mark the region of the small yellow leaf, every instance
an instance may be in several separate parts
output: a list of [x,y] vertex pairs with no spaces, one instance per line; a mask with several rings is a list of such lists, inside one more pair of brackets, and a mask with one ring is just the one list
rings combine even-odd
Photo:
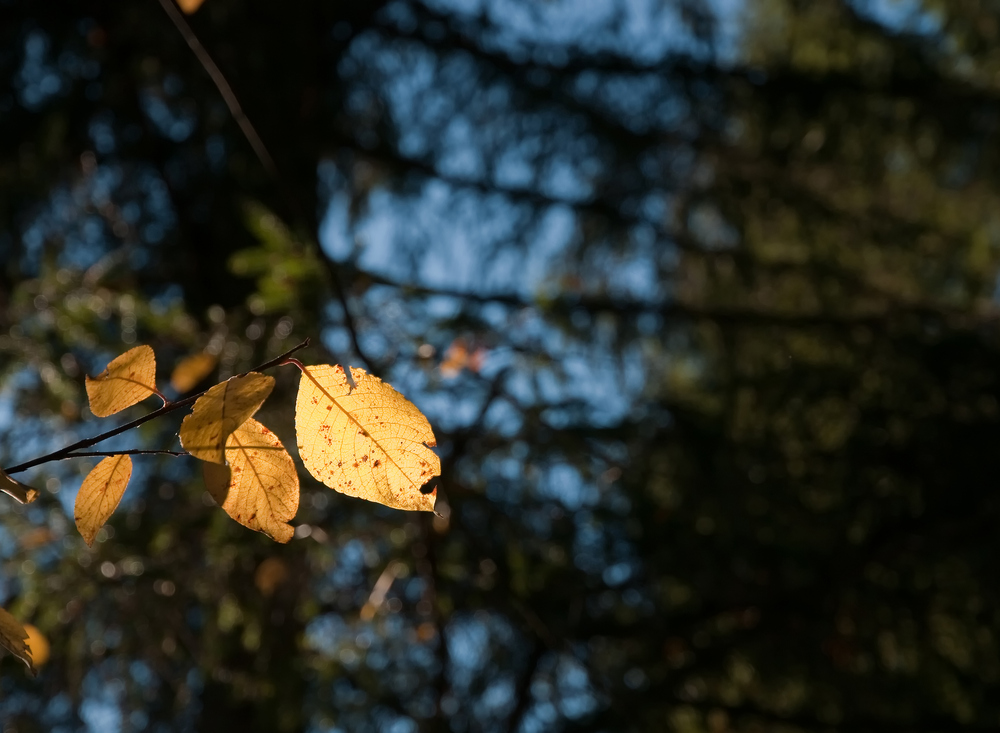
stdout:
[[179,435],[182,447],[190,454],[202,460],[220,464],[226,464],[225,448],[229,436],[241,425],[256,412],[273,389],[274,381],[272,377],[254,372],[245,375],[233,377],[225,382],[215,385],[196,401],[192,411],[182,422]]
[[212,372],[218,361],[218,356],[205,352],[183,358],[173,370],[170,380],[171,385],[178,394],[184,394],[190,391]]
[[178,0],[178,5],[185,14],[190,15],[197,11],[205,0]]
[[77,495],[74,514],[77,527],[88,546],[92,546],[97,534],[111,516],[122,497],[132,473],[132,461],[128,455],[119,455],[105,458],[92,469],[84,480]]
[[57,539],[57,536],[47,527],[38,527],[24,533],[19,536],[19,543],[22,549],[27,550],[32,550],[45,545]]
[[273,595],[277,588],[287,581],[290,573],[286,562],[276,557],[269,557],[264,559],[258,567],[254,576],[254,584],[264,597],[269,597]]
[[39,495],[38,491],[10,477],[0,467],[0,490],[9,495],[20,503],[25,504],[33,502]]
[[4,609],[0,608],[0,646],[25,663],[33,676],[36,672],[32,660],[29,646],[24,642],[28,637],[28,633],[17,619]]
[[296,430],[300,456],[305,466],[316,479],[340,492],[400,509],[433,511],[437,489],[425,494],[420,490],[429,480],[440,473],[440,458],[429,448],[436,445],[431,426],[419,409],[389,385],[360,369],[350,369],[356,386],[352,388],[341,366],[320,365],[305,368],[301,376],[296,406]]
[[225,447],[229,467],[211,463],[204,463],[204,479],[209,492],[224,511],[240,524],[265,534],[279,542],[288,542],[294,534],[293,528],[286,523],[296,515],[299,501],[299,481],[292,458],[283,447],[277,436],[256,420],[250,418],[229,435]]
[[39,668],[45,664],[49,658],[51,647],[47,638],[43,635],[41,631],[31,624],[24,624],[24,628],[27,635],[27,643],[32,662]]
[[91,410],[97,417],[105,417],[116,413],[138,403],[157,392],[155,382],[155,356],[152,348],[147,345],[141,345],[127,351],[110,362],[104,372],[93,378],[86,376],[86,386]]

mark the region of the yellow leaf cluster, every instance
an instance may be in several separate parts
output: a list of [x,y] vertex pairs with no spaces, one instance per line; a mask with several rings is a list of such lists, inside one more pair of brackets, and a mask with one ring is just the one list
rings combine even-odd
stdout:
[[440,472],[440,459],[430,448],[437,445],[430,424],[418,408],[389,385],[360,369],[351,369],[354,387],[341,366],[319,365],[303,367],[296,404],[296,431],[300,456],[307,469],[316,479],[340,492],[400,509],[433,511],[436,497],[436,489],[424,494],[422,488]]
[[258,421],[249,418],[228,436],[225,449],[228,467],[209,462],[204,463],[204,475],[206,486],[217,503],[236,521],[249,528],[263,533],[280,542],[288,542],[295,532],[287,522],[295,516],[299,501],[299,481],[293,461],[276,436]]
[[33,676],[36,672],[32,660],[30,648],[25,641],[29,635],[23,626],[15,617],[0,607],[0,646],[19,659],[27,666]]
[[105,417],[116,413],[138,403],[157,392],[155,381],[156,364],[153,349],[147,345],[141,345],[127,351],[110,362],[104,372],[93,378],[86,376],[86,386],[91,410],[97,417]]
[[[437,490],[427,488],[440,471],[440,460],[431,449],[436,443],[430,424],[418,408],[386,383],[358,368],[346,373],[341,366],[322,365],[306,367],[291,359],[302,371],[296,405],[296,431],[300,455],[308,471],[318,480],[342,493],[405,510],[434,511]],[[225,380],[199,395],[178,431],[181,445],[190,454],[203,461],[206,486],[221,508],[239,523],[285,543],[295,535],[289,523],[295,516],[299,501],[299,482],[294,462],[277,437],[252,417],[274,388],[274,378],[254,371]],[[154,394],[162,397],[155,384],[156,365],[153,350],[143,344],[115,358],[101,374],[85,381],[92,412],[100,417],[114,414]],[[75,523],[89,546],[120,503],[132,473],[132,461],[126,452],[105,457],[85,478],[75,501]],[[188,391],[208,375],[218,362],[214,355],[200,354],[180,361],[171,378],[177,392]],[[25,503],[35,500],[39,492],[14,480],[0,469],[0,490]],[[7,626],[8,641],[0,635],[0,643],[20,654],[21,626]],[[174,408],[165,402],[165,412]]]
[[225,465],[227,440],[231,434],[256,412],[275,386],[273,377],[254,372],[244,375],[236,376],[211,388],[195,402],[192,412],[183,419],[179,434],[181,445],[190,454],[202,460]]
[[110,517],[120,502],[132,473],[132,461],[128,455],[118,455],[105,458],[92,469],[84,480],[76,498],[74,515],[77,527],[88,546],[92,546],[97,534]]

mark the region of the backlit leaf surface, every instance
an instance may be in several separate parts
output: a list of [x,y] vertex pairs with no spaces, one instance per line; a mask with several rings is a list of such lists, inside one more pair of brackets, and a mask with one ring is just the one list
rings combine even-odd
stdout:
[[36,671],[33,665],[29,647],[25,641],[28,637],[28,633],[17,619],[4,609],[0,608],[0,646],[22,661],[28,668],[33,676]]
[[27,644],[32,663],[39,668],[45,664],[50,656],[51,646],[46,636],[36,627],[30,624],[24,624],[23,626],[27,635]]
[[9,495],[21,503],[25,504],[33,502],[39,495],[38,491],[10,477],[0,467],[0,490]]
[[91,410],[97,417],[105,417],[114,414],[131,406],[156,393],[155,376],[156,367],[154,351],[147,345],[141,345],[127,351],[110,362],[104,372],[93,378],[86,376],[86,386]]
[[185,394],[195,387],[213,371],[218,361],[218,356],[206,352],[202,352],[182,359],[173,370],[170,380],[171,385],[178,394]]
[[132,461],[128,455],[119,455],[105,458],[92,469],[84,480],[77,495],[74,514],[77,527],[88,546],[92,546],[96,535],[110,517],[120,502],[132,473]]
[[228,467],[212,463],[204,463],[204,474],[206,486],[215,500],[233,519],[249,528],[263,533],[280,542],[288,542],[295,532],[287,522],[296,516],[299,500],[299,483],[295,466],[291,457],[274,434],[253,418],[247,420],[229,436],[226,445]]
[[256,412],[273,389],[274,379],[268,375],[252,372],[245,375],[233,377],[211,388],[195,402],[192,412],[182,422],[179,435],[181,444],[185,450],[199,459],[220,464],[226,464],[225,447],[229,436],[241,425]]
[[389,385],[360,369],[352,368],[351,373],[356,386],[352,389],[341,366],[319,365],[305,368],[301,376],[296,407],[296,431],[300,456],[305,466],[316,479],[340,492],[400,509],[433,511],[437,489],[425,494],[420,490],[429,480],[440,473],[440,459],[430,448],[436,444],[430,424],[418,408]]
[[178,5],[185,14],[190,15],[196,12],[205,0],[178,0]]

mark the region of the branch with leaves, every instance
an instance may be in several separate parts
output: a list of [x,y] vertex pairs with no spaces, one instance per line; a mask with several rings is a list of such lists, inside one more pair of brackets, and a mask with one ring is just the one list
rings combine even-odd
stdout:
[[[132,455],[157,454],[190,455],[202,461],[206,487],[219,506],[236,521],[281,543],[288,542],[295,533],[290,523],[299,508],[300,485],[294,461],[277,436],[253,417],[273,390],[275,379],[261,372],[275,366],[293,365],[301,371],[294,418],[298,451],[303,464],[315,479],[340,492],[400,509],[434,511],[437,490],[426,488],[441,469],[432,427],[419,409],[391,386],[363,370],[335,365],[305,365],[291,355],[309,345],[309,339],[253,370],[232,377],[198,394],[171,403],[156,386],[156,355],[148,345],[137,346],[112,360],[101,374],[85,381],[91,411],[100,418],[116,414],[154,395],[162,400],[163,406],[131,422],[37,458],[0,471],[0,489],[23,504],[36,500],[40,492],[9,476],[52,461],[101,455],[105,457],[87,474],[75,499],[75,525],[89,546],[120,503],[132,475]],[[161,416],[192,405],[181,424],[179,438],[183,451],[157,450],[88,451],[84,450]],[[0,645],[33,669],[23,627],[8,613],[0,608]]]

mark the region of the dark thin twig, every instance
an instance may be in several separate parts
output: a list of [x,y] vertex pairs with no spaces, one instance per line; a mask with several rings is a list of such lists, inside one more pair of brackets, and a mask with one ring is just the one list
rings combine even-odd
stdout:
[[123,455],[160,455],[181,456],[190,455],[184,451],[179,451],[152,449],[129,449],[127,450],[99,451],[90,451],[74,452],[63,456],[63,459],[67,459],[83,457],[107,457]]
[[[114,436],[132,429],[161,416],[192,404],[208,390],[204,391],[178,401],[169,403],[153,411],[130,422],[91,438],[82,440],[51,453],[4,470],[8,475],[20,472],[38,465],[63,459],[75,452],[92,446]],[[281,355],[238,376],[243,376],[251,372],[262,371],[285,363],[290,355],[308,346],[311,342],[307,339]]]
[[[366,355],[360,344],[357,328],[348,301],[345,288],[341,280],[337,265],[317,243],[316,248],[329,276],[334,293],[344,313],[344,323],[349,335],[353,349],[360,359],[364,361],[369,370],[374,376],[381,377],[381,370],[377,364]],[[343,364],[346,374],[350,374],[347,364]]]
[[223,74],[177,8],[172,0],[159,0],[162,7],[218,89],[224,101],[261,163],[268,173],[277,177],[278,170],[274,161],[259,135],[244,112],[234,92]]
[[[275,179],[293,215],[301,225],[311,228],[297,200],[290,190],[268,149],[240,105],[235,93],[222,72],[181,14],[172,0],[159,0],[161,5],[202,66],[212,79],[241,130],[268,174]],[[360,344],[357,328],[348,301],[345,287],[341,279],[337,265],[322,249],[316,241],[314,245],[329,275],[333,292],[344,313],[344,322],[356,354],[369,367],[369,371],[376,376],[380,376],[380,369],[365,353]]]
[[517,683],[515,694],[515,704],[509,716],[506,728],[508,733],[516,733],[520,728],[525,716],[530,709],[532,700],[531,684],[546,650],[545,646],[536,639],[533,639],[530,654],[523,673]]
[[435,628],[438,644],[436,650],[438,665],[435,677],[435,707],[437,720],[445,721],[443,703],[449,689],[448,681],[450,661],[447,632],[447,619],[438,601],[439,571],[437,557],[436,540],[432,517],[424,516],[420,524],[427,555],[419,564],[421,576],[426,584],[429,598],[432,605],[432,622]]

